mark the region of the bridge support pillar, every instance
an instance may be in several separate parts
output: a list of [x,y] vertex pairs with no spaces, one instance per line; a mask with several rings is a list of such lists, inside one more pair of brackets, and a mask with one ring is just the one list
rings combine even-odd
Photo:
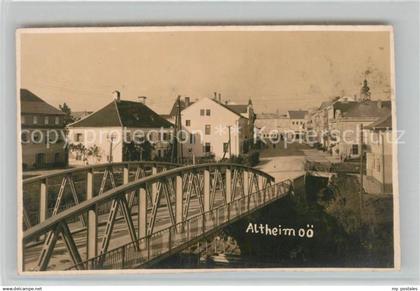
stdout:
[[43,222],[47,217],[48,211],[48,194],[47,179],[43,179],[41,183],[40,188],[39,214],[39,223]]
[[129,170],[128,165],[124,165],[123,172],[123,184],[127,184],[129,181]]
[[203,174],[204,174],[204,195],[204,212],[210,211],[210,171],[207,169],[205,169]]
[[247,170],[244,170],[243,173],[243,185],[244,195],[247,196],[251,193],[249,192],[253,190],[251,189],[250,188],[250,181],[249,176],[250,176]]
[[[183,186],[182,175],[177,175],[175,178],[175,189],[176,193],[175,206],[175,218],[176,224],[181,223],[183,218]],[[178,226],[178,231],[182,231],[183,227],[181,225],[179,228]]]
[[[151,189],[152,187],[152,200],[153,198],[152,204],[152,206],[155,201],[157,194],[157,183],[153,183]],[[153,166],[152,169],[152,175],[156,175],[158,172],[157,166]]]
[[147,198],[146,194],[146,190],[144,188],[140,188],[137,192],[138,192],[138,239],[142,238],[146,236],[147,226],[147,202],[146,198]]
[[229,203],[232,201],[232,170],[229,168],[227,168],[226,171],[225,176],[226,174],[225,188],[226,186],[225,192],[226,190],[226,202]]
[[[97,256],[97,218],[96,205],[94,207],[88,210],[88,214],[87,235],[87,259],[93,258]],[[86,199],[88,200],[93,198],[93,194],[94,177],[93,170],[89,170],[87,173],[86,192]]]
[[[128,165],[124,165],[123,170],[123,184],[128,184],[129,180],[129,170]],[[131,200],[129,196],[131,195],[128,193],[127,192],[126,197],[127,201],[129,202]]]

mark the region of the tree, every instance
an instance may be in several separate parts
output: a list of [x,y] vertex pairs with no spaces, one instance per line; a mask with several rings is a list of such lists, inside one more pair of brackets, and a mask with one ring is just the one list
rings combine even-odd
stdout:
[[152,157],[152,152],[154,148],[154,146],[147,140],[145,140],[140,143],[132,141],[130,142],[124,143],[124,160],[127,161],[150,161]]
[[64,102],[63,105],[59,105],[59,109],[66,114],[64,118],[64,124],[66,125],[70,123],[74,122],[74,118],[72,116],[70,107]]

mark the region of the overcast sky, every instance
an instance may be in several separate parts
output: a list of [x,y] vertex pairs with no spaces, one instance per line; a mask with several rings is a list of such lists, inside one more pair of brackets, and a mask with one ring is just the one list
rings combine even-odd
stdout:
[[135,100],[137,96],[148,96],[147,104],[161,114],[168,112],[177,95],[190,96],[192,100],[213,95],[214,91],[221,92],[222,98],[245,104],[251,98],[257,112],[284,112],[290,109],[306,109],[316,106],[334,96],[358,94],[363,80],[367,76],[373,99],[388,99],[390,80],[390,49],[388,32],[288,32],[284,31],[256,32],[213,32],[184,32],[46,33],[23,33],[21,39],[21,87],[32,91],[49,103],[55,106],[66,102],[73,111],[96,110],[110,102],[114,90],[121,91],[122,99]]

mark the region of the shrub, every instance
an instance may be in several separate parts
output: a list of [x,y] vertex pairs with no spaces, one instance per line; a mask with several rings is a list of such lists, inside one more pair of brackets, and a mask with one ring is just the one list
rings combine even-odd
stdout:
[[248,153],[247,160],[247,164],[252,167],[257,165],[259,163],[260,159],[260,153],[257,151],[252,151]]

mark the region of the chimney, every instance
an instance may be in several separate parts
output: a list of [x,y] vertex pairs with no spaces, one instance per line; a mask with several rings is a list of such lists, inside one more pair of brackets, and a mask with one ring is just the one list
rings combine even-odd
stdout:
[[115,100],[118,102],[120,101],[120,91],[116,90],[112,92],[113,98]]
[[138,96],[138,98],[141,103],[146,104],[146,102],[147,96]]
[[217,100],[217,92],[214,92],[214,100]]
[[185,97],[185,102],[184,100],[185,104],[185,108],[187,108],[190,104],[190,97]]

